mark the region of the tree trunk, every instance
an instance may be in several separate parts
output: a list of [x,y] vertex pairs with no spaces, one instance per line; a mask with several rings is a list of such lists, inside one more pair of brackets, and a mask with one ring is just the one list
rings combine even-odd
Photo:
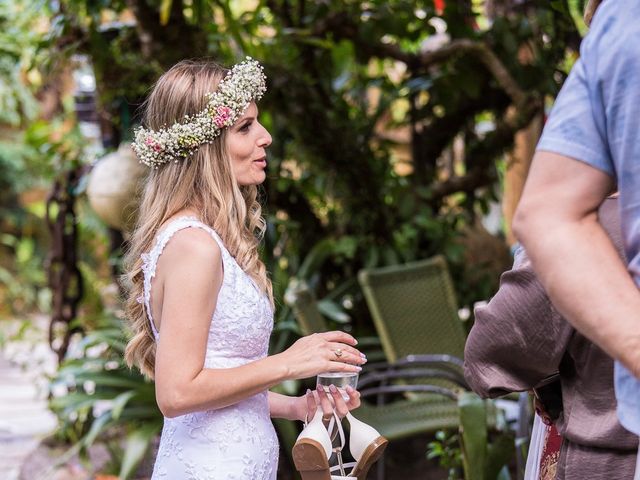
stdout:
[[542,131],[542,114],[538,114],[528,126],[517,133],[515,139],[513,151],[507,155],[507,165],[504,184],[502,207],[505,225],[505,231],[507,243],[511,246],[518,241],[513,235],[511,227],[514,213],[521,196],[538,140]]

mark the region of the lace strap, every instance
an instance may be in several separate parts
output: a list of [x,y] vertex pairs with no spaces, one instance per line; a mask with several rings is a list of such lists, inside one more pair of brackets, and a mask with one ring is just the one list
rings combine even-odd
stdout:
[[151,307],[151,284],[156,272],[157,262],[164,249],[174,234],[183,229],[191,227],[203,229],[211,235],[218,245],[221,251],[224,272],[227,272],[227,266],[230,255],[216,231],[194,217],[180,217],[170,222],[160,233],[152,249],[147,253],[143,253],[141,256],[143,263],[142,267],[144,278],[143,286],[144,296],[143,300],[146,313],[155,338],[158,339],[159,333],[152,318]]

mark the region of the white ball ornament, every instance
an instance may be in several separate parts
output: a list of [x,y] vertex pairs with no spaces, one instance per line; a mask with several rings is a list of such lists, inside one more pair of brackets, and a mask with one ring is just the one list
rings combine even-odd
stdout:
[[122,143],[116,152],[110,153],[99,160],[93,168],[90,174],[87,187],[87,195],[91,206],[100,218],[110,227],[127,232],[133,228],[140,197],[142,181],[148,171],[146,167],[140,163],[129,144]]

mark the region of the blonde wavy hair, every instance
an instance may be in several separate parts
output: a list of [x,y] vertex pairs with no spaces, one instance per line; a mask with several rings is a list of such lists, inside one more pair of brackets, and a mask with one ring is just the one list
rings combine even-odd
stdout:
[[[223,131],[212,143],[203,145],[187,159],[170,162],[157,169],[151,169],[146,181],[138,214],[137,224],[130,240],[130,246],[125,258],[125,282],[129,288],[125,312],[133,334],[125,349],[125,360],[130,367],[137,366],[147,377],[154,378],[156,344],[144,306],[138,299],[143,297],[143,278],[141,254],[150,250],[161,226],[171,217],[183,209],[191,208],[199,212],[200,220],[213,228],[220,236],[225,246],[240,266],[268,296],[273,306],[272,286],[263,263],[260,259],[258,248],[267,226],[262,216],[257,186],[239,186],[233,174],[231,160],[226,148],[227,131]],[[145,104],[144,122],[149,129],[158,129],[201,111],[205,106],[207,93],[214,91],[228,70],[210,61],[181,61],[160,77]]]

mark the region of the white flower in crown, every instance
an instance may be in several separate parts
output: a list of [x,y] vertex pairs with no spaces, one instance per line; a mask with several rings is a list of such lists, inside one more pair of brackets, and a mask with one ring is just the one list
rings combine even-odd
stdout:
[[266,91],[266,78],[261,65],[250,57],[246,57],[245,61],[235,65],[220,82],[217,91],[207,94],[207,104],[202,111],[192,116],[185,116],[184,120],[176,123],[167,128],[152,130],[139,126],[135,131],[135,139],[132,146],[141,163],[156,168],[168,162],[186,158],[201,145],[213,141],[220,133],[222,129],[232,126],[246,110],[252,101],[258,101]]

